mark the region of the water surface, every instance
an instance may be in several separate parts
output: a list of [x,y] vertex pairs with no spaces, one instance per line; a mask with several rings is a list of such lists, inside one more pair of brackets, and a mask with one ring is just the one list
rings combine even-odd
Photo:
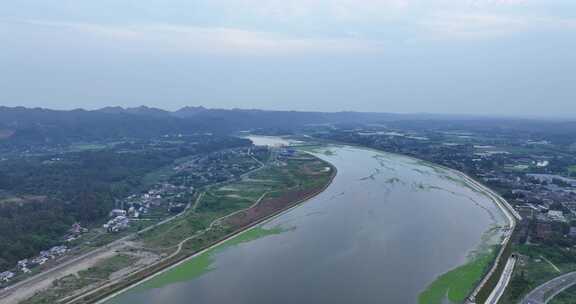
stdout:
[[249,304],[287,303],[418,303],[418,294],[440,275],[466,262],[470,252],[478,247],[485,232],[496,225],[504,225],[505,221],[499,210],[486,196],[465,186],[459,177],[447,171],[410,158],[353,147],[330,147],[331,153],[319,151],[315,154],[332,163],[338,170],[338,175],[326,191],[302,205],[263,224],[259,229],[282,229],[283,233],[274,233],[246,242],[239,242],[211,253],[210,269],[198,276],[162,284],[170,271],[150,281],[157,283],[134,288],[107,302],[107,304],[150,303],[182,304],[195,303]]
[[272,136],[259,136],[252,135],[244,137],[254,142],[252,143],[259,146],[268,146],[275,147],[288,146],[292,144],[302,143],[301,142],[295,140],[282,137]]

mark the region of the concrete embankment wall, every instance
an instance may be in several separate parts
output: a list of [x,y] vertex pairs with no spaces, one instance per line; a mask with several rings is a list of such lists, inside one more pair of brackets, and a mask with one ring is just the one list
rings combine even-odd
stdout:
[[501,247],[496,258],[491,265],[488,271],[483,278],[469,296],[467,303],[485,303],[488,298],[498,283],[505,268],[506,264],[512,253],[512,246],[511,241],[515,231],[516,225],[516,221],[521,219],[520,215],[512,207],[506,200],[490,189],[461,172],[455,171],[465,177],[467,181],[480,188],[488,194],[501,209],[510,222],[509,231],[501,245]]
[[481,303],[485,303],[488,298],[498,283],[501,277],[506,265],[507,260],[510,258],[512,251],[511,242],[507,242],[505,246],[502,249],[502,253],[494,262],[492,267],[496,266],[495,267],[493,272],[487,276],[487,280],[482,284],[484,285],[479,286],[474,301],[479,304]]

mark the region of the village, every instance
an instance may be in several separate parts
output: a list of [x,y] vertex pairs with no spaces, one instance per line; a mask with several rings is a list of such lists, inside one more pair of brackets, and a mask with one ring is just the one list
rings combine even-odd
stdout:
[[151,226],[186,210],[190,206],[193,195],[198,188],[205,186],[237,179],[247,172],[257,169],[270,157],[270,151],[267,147],[250,146],[240,148],[226,149],[198,156],[172,166],[162,181],[154,184],[147,190],[117,200],[114,209],[110,210],[108,218],[100,227],[85,227],[78,223],[74,223],[62,238],[61,244],[42,251],[36,256],[20,260],[14,268],[0,272],[0,288],[9,285],[12,281],[29,274],[51,261],[57,262],[75,252],[75,248],[83,245],[87,242],[95,242],[94,240],[86,241],[82,237],[90,232],[102,235],[111,235],[113,240],[124,236],[128,233],[134,233]]

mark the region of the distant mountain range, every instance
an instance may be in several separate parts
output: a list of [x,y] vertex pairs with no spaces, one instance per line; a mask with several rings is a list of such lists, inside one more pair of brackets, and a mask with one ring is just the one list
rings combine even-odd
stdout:
[[[287,130],[315,124],[337,124],[374,123],[400,125],[408,127],[426,128],[432,126],[457,128],[463,124],[475,126],[488,127],[518,128],[519,125],[526,125],[522,120],[498,119],[482,117],[432,114],[404,114],[353,112],[328,112],[277,111],[242,109],[212,109],[201,107],[185,107],[173,112],[151,107],[142,106],[133,108],[107,107],[96,110],[74,110],[66,111],[37,108],[13,107],[0,107],[0,144],[32,144],[45,143],[64,144],[77,141],[87,141],[118,138],[146,138],[168,134],[208,132],[215,133],[227,133],[261,128]],[[568,129],[573,130],[574,123],[568,123]],[[486,124],[490,120],[494,124]]]
[[1,143],[35,144],[42,143],[62,143],[127,137],[134,138],[156,136],[166,134],[204,132],[224,133],[257,128],[276,128],[289,129],[310,124],[367,122],[375,122],[399,118],[398,114],[345,112],[333,113],[285,111],[242,110],[238,109],[227,110],[219,109],[209,109],[202,107],[185,107],[177,111],[172,112],[150,107],[143,106],[134,108],[108,107],[91,111],[81,109],[67,111],[38,108],[10,107],[0,107],[0,137]]

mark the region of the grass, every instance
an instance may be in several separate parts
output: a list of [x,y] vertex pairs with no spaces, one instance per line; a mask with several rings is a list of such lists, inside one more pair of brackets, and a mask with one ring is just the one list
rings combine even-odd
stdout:
[[[206,229],[215,220],[225,215],[235,211],[247,208],[253,204],[259,196],[263,194],[264,190],[255,194],[242,190],[221,192],[217,190],[207,191],[200,201],[195,212],[190,210],[183,216],[174,220],[169,224],[155,228],[141,235],[140,238],[144,243],[146,248],[153,249],[154,251],[161,252],[173,250],[178,243],[187,237]],[[232,193],[238,196],[232,197],[228,196]],[[248,197],[252,199],[244,198]]]
[[469,294],[474,288],[486,271],[495,257],[496,250],[491,250],[490,252],[486,252],[479,254],[466,264],[458,267],[440,276],[421,293],[418,300],[420,304],[440,304],[445,303],[446,298],[450,303],[462,303]]
[[311,188],[325,184],[330,176],[330,172],[323,171],[328,164],[306,154],[300,153],[297,160],[287,160],[285,166],[271,166],[248,175],[244,180],[230,182],[207,188],[195,211],[190,210],[183,216],[176,219],[167,225],[163,225],[145,233],[140,236],[146,247],[161,252],[171,251],[183,239],[205,229],[216,219],[239,210],[246,209],[256,202],[264,193],[268,198],[281,196],[292,188],[298,186],[304,188]]
[[77,276],[88,278],[102,280],[108,279],[111,274],[121,269],[131,265],[136,261],[135,257],[123,254],[118,254],[114,256],[104,260],[98,263],[94,266],[87,269],[79,272]]
[[139,237],[144,243],[145,247],[161,251],[167,248],[169,249],[177,244],[188,235],[191,235],[207,227],[215,219],[220,215],[217,213],[210,213],[198,214],[193,212],[189,212],[186,216],[181,217],[174,220],[168,225],[162,225],[151,230],[139,236]]

